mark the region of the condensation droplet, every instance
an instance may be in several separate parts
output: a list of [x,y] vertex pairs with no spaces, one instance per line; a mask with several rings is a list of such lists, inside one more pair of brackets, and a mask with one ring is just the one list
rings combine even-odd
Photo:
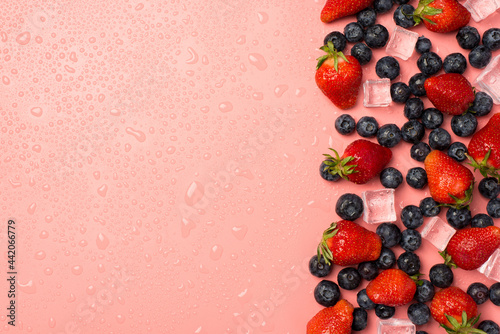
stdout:
[[104,234],[100,233],[99,233],[96,240],[96,244],[99,249],[103,250],[107,248],[109,244],[109,240]]
[[219,106],[219,110],[224,113],[229,112],[233,110],[233,106],[231,102],[227,101],[220,103]]
[[248,58],[251,64],[257,68],[258,70],[263,71],[268,67],[267,63],[265,59],[261,54],[256,53],[252,53],[248,55]]
[[210,254],[210,258],[215,261],[220,259],[222,255],[223,251],[223,250],[222,246],[218,245],[214,245],[211,249]]
[[146,140],[146,136],[145,133],[139,130],[136,130],[132,128],[128,127],[126,129],[126,133],[127,133],[135,137],[139,142],[143,142]]
[[35,107],[31,109],[31,114],[36,117],[40,117],[43,113],[43,112],[42,108],[38,107]]
[[16,37],[16,42],[21,45],[27,45],[29,42],[31,38],[31,34],[28,32],[24,32],[20,34]]
[[245,225],[239,225],[241,226],[236,226],[232,228],[232,232],[235,237],[239,240],[243,240],[245,237],[248,231],[248,227]]
[[105,197],[107,193],[108,189],[108,186],[105,184],[103,185],[102,186],[98,188],[97,192],[101,197]]

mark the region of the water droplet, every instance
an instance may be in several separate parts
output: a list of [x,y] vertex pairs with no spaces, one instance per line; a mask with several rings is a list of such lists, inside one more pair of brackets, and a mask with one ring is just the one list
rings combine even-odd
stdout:
[[199,182],[196,181],[192,182],[187,191],[185,195],[185,201],[189,206],[193,206],[197,203],[203,198],[204,194],[204,185]]
[[269,19],[269,15],[267,13],[263,12],[259,12],[257,13],[258,15],[258,19],[261,24],[263,24],[267,23]]
[[281,85],[275,86],[274,93],[276,97],[281,97],[289,88],[289,86],[285,84]]
[[40,239],[45,239],[49,237],[49,233],[47,231],[43,230],[44,231],[41,231],[39,235]]
[[31,114],[36,117],[40,117],[43,113],[43,112],[42,108],[38,107],[35,107],[31,109]]
[[103,250],[107,248],[109,244],[109,240],[104,234],[100,233],[99,234],[96,240],[96,244],[99,249]]
[[81,275],[83,272],[83,267],[78,265],[72,267],[71,272],[75,275]]
[[34,145],[32,148],[33,151],[39,153],[41,152],[41,146],[39,145]]
[[241,45],[246,43],[246,37],[245,35],[242,35],[237,39],[236,43]]
[[34,214],[35,211],[37,207],[37,204],[35,203],[33,203],[28,207],[27,212],[30,214]]
[[187,238],[189,235],[191,230],[195,228],[196,226],[196,224],[190,220],[185,218],[182,218],[181,225],[182,238]]
[[236,226],[232,228],[232,232],[235,237],[239,240],[243,240],[245,237],[248,231],[248,227],[245,225],[239,225],[241,226]]
[[27,45],[29,42],[31,38],[31,34],[28,32],[24,32],[20,34],[16,37],[16,42],[20,44],[21,45]]
[[35,254],[35,259],[40,260],[41,260],[45,259],[46,255],[47,254],[43,251],[40,251]]
[[21,291],[28,294],[33,294],[37,292],[36,286],[32,280],[30,280],[26,283],[21,283],[21,281],[18,281],[17,283]]
[[189,47],[188,46],[187,50],[190,55],[190,58],[187,60],[186,61],[187,64],[196,64],[198,62],[199,58],[198,54],[197,54],[193,48]]
[[257,68],[258,70],[263,71],[268,67],[267,63],[264,57],[260,54],[254,53],[252,53],[248,55],[248,58],[251,64]]
[[233,106],[231,102],[227,101],[220,103],[219,106],[219,110],[224,113],[229,112],[233,110]]
[[116,321],[121,324],[124,323],[125,319],[126,318],[121,315],[117,315],[116,317]]
[[211,249],[210,254],[210,258],[215,261],[220,259],[222,255],[223,251],[223,250],[222,246],[218,245],[214,245]]
[[105,197],[107,193],[108,189],[108,186],[105,184],[103,185],[102,186],[98,188],[97,192],[101,197]]
[[144,142],[146,140],[146,136],[143,131],[132,129],[134,128],[127,127],[125,132],[133,136],[140,142]]
[[55,319],[51,317],[49,320],[49,326],[50,328],[54,328],[56,325],[56,321]]

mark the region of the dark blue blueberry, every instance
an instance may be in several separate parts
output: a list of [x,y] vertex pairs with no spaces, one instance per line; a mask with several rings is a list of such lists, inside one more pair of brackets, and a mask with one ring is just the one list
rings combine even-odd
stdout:
[[324,45],[328,45],[328,42],[332,42],[334,46],[337,51],[342,51],[345,49],[346,43],[347,41],[345,35],[338,31],[333,31],[326,35],[324,39]]
[[469,294],[478,305],[485,303],[489,298],[489,291],[488,287],[484,284],[479,282],[475,282],[475,283],[470,284],[467,290],[467,294]]
[[400,217],[403,224],[406,228],[411,229],[415,229],[419,227],[423,224],[424,220],[423,214],[421,210],[418,206],[412,205],[407,205],[402,209]]
[[471,212],[467,207],[458,209],[453,207],[450,207],[447,212],[446,214],[446,218],[449,225],[450,225],[456,229],[462,229],[466,227],[471,223],[472,217]]
[[379,257],[376,261],[378,267],[383,270],[392,268],[395,264],[396,262],[396,257],[394,253],[391,249],[386,247],[382,247],[381,252]]
[[410,0],[393,0],[393,3],[399,5],[407,4]]
[[406,251],[400,255],[397,260],[397,265],[399,269],[403,271],[407,274],[411,276],[416,274],[419,273],[421,264],[420,265],[420,260],[417,254],[413,252],[407,251]]
[[401,132],[398,126],[394,124],[386,124],[378,129],[377,134],[377,140],[380,145],[386,147],[391,148],[397,145],[401,141],[402,137]]
[[423,101],[419,98],[418,97],[414,97],[407,100],[404,107],[404,116],[408,119],[420,119],[424,110],[424,105]]
[[335,305],[339,301],[340,297],[340,290],[338,285],[334,282],[327,280],[321,280],[315,288],[314,293],[314,297],[317,302],[321,305],[326,307],[330,307]]
[[392,223],[381,223],[376,229],[376,234],[381,238],[382,244],[385,247],[390,248],[398,245],[401,239],[401,231],[397,225]]
[[354,221],[362,215],[363,211],[363,201],[358,195],[350,193],[342,194],[337,201],[336,206],[336,212],[339,217],[345,220]]
[[423,168],[419,167],[415,167],[408,170],[408,172],[406,176],[406,181],[409,186],[415,189],[422,189],[427,183],[427,176],[426,172]]
[[460,142],[453,142],[449,147],[447,153],[448,155],[458,162],[461,162],[467,159],[466,155],[468,152],[466,145]]
[[404,141],[415,144],[421,141],[425,133],[425,130],[423,125],[417,120],[412,119],[407,122],[402,126],[401,131],[402,137]]
[[378,13],[383,13],[387,12],[392,9],[393,5],[393,4],[392,0],[375,0],[373,3],[374,10]]
[[353,117],[348,114],[342,114],[336,119],[335,123],[335,127],[338,132],[343,135],[347,135],[353,133],[356,128],[356,123]]
[[430,51],[432,45],[431,41],[427,38],[423,36],[420,36],[417,41],[415,47],[416,51],[420,54],[422,54]]
[[416,250],[420,247],[422,242],[422,238],[420,234],[417,230],[411,229],[407,229],[402,231],[402,237],[400,242],[400,246],[406,251],[412,251],[412,252]]
[[489,50],[494,51],[500,49],[500,29],[498,28],[490,28],[483,33],[482,41],[483,45],[487,47]]
[[485,332],[487,333],[485,334],[499,334],[500,332],[500,326],[493,321],[489,320],[485,320],[481,322],[480,322],[477,328]]
[[375,307],[375,303],[369,299],[368,295],[367,297],[366,289],[361,289],[357,294],[357,302],[360,307],[366,310],[374,309]]
[[428,332],[424,331],[418,331],[414,334],[428,334]]
[[318,259],[317,255],[315,255],[310,259],[309,264],[309,270],[311,274],[317,277],[324,277],[328,275],[331,271],[331,265],[325,263],[325,260],[322,256],[319,262]]
[[435,294],[435,291],[434,286],[429,280],[423,279],[419,279],[422,283],[421,285],[417,285],[417,289],[415,294],[414,299],[419,302],[422,303],[428,302],[432,300]]
[[375,10],[369,7],[364,9],[357,13],[356,17],[359,24],[365,28],[372,26],[376,23],[377,14]]
[[486,177],[488,178],[484,178],[479,182],[478,189],[481,195],[487,199],[492,199],[497,197],[500,193],[500,185],[497,179],[493,177]]
[[386,188],[396,189],[403,181],[403,177],[401,172],[395,168],[391,167],[388,167],[381,171],[380,176],[380,181],[382,185]]
[[338,274],[337,279],[338,284],[342,289],[349,290],[353,290],[357,288],[360,284],[362,280],[362,278],[358,271],[354,268],[350,267],[346,267],[341,270]]
[[393,317],[395,313],[395,307],[383,305],[381,304],[377,304],[375,308],[375,313],[378,318],[383,319],[388,319]]
[[393,102],[402,103],[404,103],[409,99],[411,92],[409,88],[405,83],[401,82],[397,82],[392,84],[391,83],[390,94],[391,92],[391,97]]
[[366,261],[368,262],[363,262],[359,264],[357,269],[362,278],[369,281],[373,280],[374,278],[378,276],[379,270],[379,269],[375,261]]
[[423,199],[419,202],[419,207],[425,217],[432,217],[436,216],[440,213],[441,209],[441,208],[437,202],[431,197],[427,197]]
[[435,108],[428,108],[423,111],[423,112],[421,120],[425,128],[433,130],[434,129],[438,128],[442,125],[444,118],[442,112]]
[[470,111],[476,116],[484,116],[490,113],[493,107],[493,100],[489,94],[482,92],[476,92],[475,98],[473,104],[470,108]]
[[415,160],[421,162],[423,162],[427,156],[431,151],[429,145],[423,142],[420,142],[413,145],[412,146],[410,150],[410,156]]
[[360,64],[361,65],[365,65],[369,63],[372,57],[372,51],[366,44],[362,43],[356,43],[351,49],[351,55],[357,59]]
[[435,53],[430,51],[425,53],[421,55],[417,61],[417,65],[421,72],[426,75],[429,76],[433,75],[440,71],[442,67],[443,63],[441,57]]
[[462,137],[468,137],[473,135],[476,130],[478,123],[476,118],[472,113],[468,113],[468,112],[461,115],[456,115],[452,117],[451,124],[451,129],[457,136]]
[[437,287],[441,288],[445,288],[450,287],[452,283],[454,278],[454,274],[449,266],[443,263],[439,263],[441,264],[436,264],[432,266],[429,272],[429,278],[432,284]]
[[364,37],[364,30],[362,26],[358,23],[356,22],[352,22],[348,24],[347,24],[344,29],[344,34],[348,42],[353,43],[355,43],[363,41]]
[[328,172],[329,168],[329,166],[323,161],[320,166],[319,170],[321,177],[327,181],[337,181],[340,179],[340,175],[336,174],[332,174]]
[[374,117],[369,116],[365,116],[360,119],[359,120],[356,126],[356,130],[358,134],[362,137],[368,138],[376,136],[378,129],[379,128],[378,123]]
[[429,144],[429,146],[433,149],[437,150],[441,150],[441,151],[446,149],[450,146],[451,142],[451,135],[445,129],[441,128],[438,128],[431,131],[428,138]]
[[417,73],[410,78],[409,83],[409,87],[411,92],[416,96],[424,96],[426,95],[425,86],[424,88],[425,81],[427,78],[426,74],[421,73]]
[[500,282],[497,282],[490,286],[490,290],[489,297],[492,303],[497,306],[500,306]]
[[377,61],[375,69],[378,76],[378,77],[383,78],[388,78],[391,80],[395,79],[400,73],[400,66],[398,61],[393,57],[389,56],[385,56]]
[[403,5],[398,6],[396,10],[394,12],[393,17],[395,24],[404,28],[409,28],[414,26],[415,25],[415,21],[413,16],[415,9],[412,5],[407,4],[403,4]]
[[430,319],[431,313],[429,308],[426,304],[422,303],[414,303],[409,306],[407,312],[408,317],[411,322],[416,325],[423,325],[427,323]]
[[478,228],[482,228],[495,225],[494,224],[494,222],[492,218],[486,214],[482,213],[478,213],[472,218],[471,223],[471,227]]
[[498,198],[494,198],[489,201],[486,208],[488,215],[492,217],[493,218],[500,218],[500,199]]
[[446,74],[447,73],[456,73],[463,74],[465,71],[467,67],[467,59],[460,53],[452,53],[445,57],[445,58],[443,62],[443,68]]
[[492,57],[492,54],[490,49],[483,45],[479,45],[472,49],[468,57],[470,65],[475,68],[480,69],[481,69],[487,66],[490,61]]
[[353,331],[360,331],[366,328],[367,324],[368,314],[366,310],[362,308],[354,308],[352,316],[353,316],[353,320],[352,325],[351,327]]
[[471,50],[477,46],[479,45],[481,38],[479,33],[477,29],[473,27],[469,26],[464,26],[457,32],[456,39],[458,43],[461,48]]
[[385,46],[388,40],[389,36],[389,32],[385,27],[380,24],[376,24],[369,27],[365,30],[365,43],[371,48],[381,48]]

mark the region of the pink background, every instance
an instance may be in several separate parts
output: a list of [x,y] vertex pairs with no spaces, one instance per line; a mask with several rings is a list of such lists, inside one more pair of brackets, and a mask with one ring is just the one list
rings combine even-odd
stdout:
[[[308,273],[307,266],[323,231],[337,217],[333,208],[340,193],[382,188],[377,178],[364,186],[323,181],[318,174],[319,165],[329,146],[341,150],[359,136],[341,137],[334,130],[334,120],[341,114],[314,84],[315,59],[322,53],[317,50],[328,32],[342,29],[353,17],[327,25],[318,20],[324,1],[238,0],[170,1],[31,1],[4,2],[0,9],[0,165],[2,171],[0,181],[2,272],[7,272],[7,218],[14,217],[17,224],[17,327],[8,326],[5,309],[7,302],[5,278],[0,285],[0,333],[304,333],[307,321],[321,308],[311,294],[319,280]],[[362,108],[362,91],[357,106],[349,112],[356,118],[371,114],[381,123],[403,124],[402,106],[393,104],[388,108]],[[417,26],[414,30],[432,39],[434,51],[444,58],[448,53],[460,51],[453,34],[439,35]],[[403,184],[396,192],[396,211],[429,195],[428,190],[416,191]],[[420,164],[409,158],[409,144],[403,143],[396,147],[391,165],[403,171]],[[475,281],[493,284],[479,273],[456,270],[454,284],[465,289]],[[424,274],[440,259],[434,247],[425,241],[419,253]],[[416,71],[416,53],[407,61],[399,60],[403,71],[399,80],[406,82]],[[375,77],[374,64],[386,51],[377,50],[371,63],[364,67],[364,80]],[[479,307],[484,319],[494,319],[499,310],[490,301]],[[476,26],[480,33],[493,26],[500,16],[496,13]],[[486,202],[476,193],[472,213],[485,212]],[[393,33],[392,11],[377,18]],[[377,317],[369,310],[369,327],[363,333],[376,333]],[[357,306],[354,292],[342,291],[342,296]],[[443,333],[433,321],[420,329]],[[472,82],[480,71],[469,68],[465,74]],[[406,307],[399,307],[395,317],[406,318]],[[335,280],[340,267],[336,267],[329,278]],[[445,118],[445,128],[449,129],[450,117]],[[482,126],[489,116],[480,120]]]

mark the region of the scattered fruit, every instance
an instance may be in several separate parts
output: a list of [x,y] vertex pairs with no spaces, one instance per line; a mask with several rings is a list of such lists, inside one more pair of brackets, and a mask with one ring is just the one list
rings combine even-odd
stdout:
[[500,131],[497,130],[500,128],[500,113],[493,115],[485,126],[475,133],[471,139],[468,146],[468,153],[474,170],[478,169],[484,177],[491,176],[500,179],[500,175],[498,171],[500,168]]
[[471,15],[467,9],[456,0],[420,0],[418,5],[414,13],[414,17],[416,24],[423,22],[427,29],[434,32],[443,33],[451,32],[459,29],[467,25],[470,21]]
[[475,98],[473,89],[470,83],[463,75],[456,73],[447,73],[432,77],[431,77],[426,80],[424,85],[427,96],[435,107],[442,112],[452,115],[459,115],[465,113],[472,104]]
[[346,300],[342,299],[335,304],[335,306],[322,309],[308,322],[306,334],[323,334],[327,333],[346,334],[350,334],[353,321],[353,315],[354,307]]
[[340,18],[355,14],[364,9],[370,6],[373,2],[373,0],[327,0],[321,12],[321,22],[328,23]]

